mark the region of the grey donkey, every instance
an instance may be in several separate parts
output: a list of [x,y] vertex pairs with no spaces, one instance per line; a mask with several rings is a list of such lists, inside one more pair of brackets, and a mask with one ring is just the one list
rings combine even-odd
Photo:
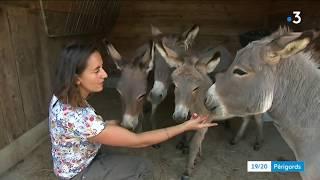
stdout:
[[[163,48],[164,45],[160,45],[156,42],[156,48],[161,54],[170,66],[176,68],[172,74],[172,79],[175,86],[175,111],[172,118],[177,121],[183,121],[188,119],[188,115],[194,112],[202,114],[209,114],[203,103],[207,89],[212,85],[212,79],[207,75],[216,71],[218,67],[222,70],[227,66],[229,66],[230,56],[225,53],[226,49],[222,47],[211,49],[197,56],[189,55],[190,56],[172,58],[166,55],[166,48]],[[197,156],[201,154],[201,145],[207,129],[197,131],[195,134],[188,134],[185,138],[190,147],[188,162],[186,171],[182,179],[188,179],[191,174],[194,167]],[[252,116],[248,116],[244,121],[241,128],[233,140],[235,143],[241,138],[246,127]],[[260,137],[259,142],[262,141],[262,121],[261,116],[257,115],[252,117],[258,120],[260,129],[258,137]],[[221,63],[220,57],[226,62]]]
[[[256,140],[253,146],[254,151],[255,150],[259,150],[262,146],[263,142],[263,123],[262,114],[254,114],[256,115],[244,116],[242,117],[243,121],[240,127],[235,136],[231,139],[230,144],[233,145],[237,144],[240,141],[244,134],[246,129],[247,128],[250,121],[254,120],[256,124],[257,130]],[[215,79],[215,75],[218,73],[225,72],[230,66],[234,59],[229,51],[223,46],[220,45],[214,48],[214,52],[219,52],[220,54],[220,59],[221,59],[219,63],[213,72],[208,75],[212,78],[210,79]]]
[[[204,115],[209,114],[209,112],[204,105],[205,94],[212,83],[212,79],[207,74],[212,72],[219,63],[220,61],[220,56],[219,52],[214,52],[212,49],[204,53],[197,56],[193,55],[188,55],[183,57],[175,58],[167,56],[166,49],[161,45],[156,43],[156,48],[161,54],[170,66],[176,68],[172,74],[172,78],[175,88],[174,92],[175,96],[175,111],[172,118],[178,121],[183,121],[188,119],[189,114],[196,113]],[[205,129],[198,130],[193,134],[191,136],[191,140],[189,146],[190,149],[188,159],[186,170],[181,179],[187,179],[190,177],[195,166],[196,158],[201,155],[201,145],[206,133],[208,128],[203,128]]]
[[[148,101],[150,101],[152,105],[151,121],[152,129],[157,129],[157,123],[154,114],[159,104],[164,100],[167,95],[168,90],[170,85],[172,84],[171,75],[173,68],[170,67],[156,49],[155,51],[154,64],[155,64],[154,69],[154,81],[153,86],[151,90],[148,95]],[[199,26],[193,25],[192,27],[180,34],[166,33],[161,32],[160,29],[155,26],[151,26],[153,41],[156,43],[164,44],[167,49],[168,56],[174,57],[183,56],[191,46],[195,39],[199,31]]]
[[[315,42],[319,42],[319,32],[314,31],[298,32],[292,32],[286,28],[281,28],[277,31],[267,37],[249,44],[245,47],[238,51],[233,63],[225,73],[217,75],[215,84],[210,87],[207,93],[207,97],[205,103],[208,108],[216,119],[223,119],[235,116],[245,116],[254,114],[267,112],[274,120],[274,124],[278,131],[294,153],[297,160],[305,162],[305,172],[300,173],[303,180],[311,180],[320,179],[320,81],[320,72],[317,68],[316,59],[312,56],[311,51],[303,51]],[[314,45],[319,48],[319,43]]]
[[116,88],[120,95],[124,111],[121,126],[131,130],[142,131],[142,121],[139,122],[139,118],[142,114],[143,106],[145,102],[148,91],[147,87],[148,73],[153,69],[154,57],[154,42],[150,41],[146,43],[137,49],[134,56],[130,59],[126,59],[122,57],[118,51],[114,47],[114,46],[106,41],[104,43],[108,53],[109,54],[119,70],[121,70],[121,76],[119,80]]
[[[157,59],[156,62],[157,63],[157,61],[163,63],[158,68],[162,68],[158,70],[156,65],[155,70],[155,79],[161,79],[162,84],[165,84],[165,86],[161,86],[163,91],[167,91],[168,84],[172,82],[172,80],[168,78],[171,74],[170,67],[177,67],[171,63],[170,58],[173,62],[177,61],[188,53],[192,54],[191,50],[183,52],[182,50],[177,52],[177,46],[173,46],[171,42],[176,42],[175,40],[171,40],[168,46],[168,43],[166,43],[168,38],[165,38],[166,41],[155,41],[158,47],[155,51],[155,54],[162,52],[162,59]],[[263,120],[260,113],[255,115],[247,116],[243,117],[243,121],[240,128],[236,134],[230,142],[233,145],[239,142],[239,141],[243,136],[246,129],[250,121],[255,120],[257,127],[257,136],[256,141],[254,144],[254,150],[258,150],[261,148],[263,141]],[[216,46],[212,51],[212,53],[219,52],[221,57],[221,60],[215,69],[209,75],[213,80],[215,74],[219,72],[223,72],[227,70],[227,69],[231,64],[233,60],[232,56],[226,48],[222,46]],[[178,149],[182,149],[184,152],[188,151],[188,144],[190,137],[186,136],[183,136],[183,139],[177,146]],[[163,81],[164,77],[166,77],[166,81]],[[161,75],[159,75],[162,72],[166,72]],[[196,33],[191,33],[194,34]],[[154,88],[155,90],[155,85]],[[157,75],[158,72],[158,76]]]
[[[168,86],[171,82],[170,75],[172,71],[158,53],[153,50],[155,49],[149,46],[149,55],[146,49],[146,44],[138,49],[133,59],[129,60],[123,59],[117,50],[109,43],[104,40],[104,43],[108,52],[117,66],[117,68],[121,70],[121,76],[117,86],[117,91],[121,94],[122,102],[125,111],[123,116],[122,125],[130,129],[135,129],[138,124],[139,124],[139,130],[143,130],[139,123],[139,116],[143,114],[143,105],[147,96],[152,104],[152,108],[151,125],[154,130],[156,126],[153,116],[157,105],[165,98]],[[160,41],[165,43],[172,48],[176,50],[177,53],[182,54],[192,43],[199,30],[198,26],[194,25],[194,26],[181,34],[164,34],[156,26],[151,26],[153,41]],[[148,77],[149,73],[154,67],[154,76],[155,82],[152,89],[149,94],[148,87]],[[145,53],[143,57],[141,53]]]

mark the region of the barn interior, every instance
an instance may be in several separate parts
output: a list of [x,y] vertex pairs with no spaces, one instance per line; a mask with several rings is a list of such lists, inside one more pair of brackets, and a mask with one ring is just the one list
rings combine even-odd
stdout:
[[[104,91],[90,97],[89,102],[104,119],[121,119],[121,100],[115,88],[120,73],[106,52],[102,43],[102,39],[106,39],[114,45],[123,56],[130,56],[136,48],[151,38],[151,24],[168,33],[180,33],[194,24],[199,25],[200,31],[192,47],[198,50],[208,47],[225,46],[234,56],[247,42],[261,38],[274,31],[281,25],[289,26],[293,31],[300,31],[320,27],[320,14],[318,9],[320,2],[304,0],[297,1],[281,0],[266,0],[262,1],[244,0],[240,1],[232,0],[133,0],[107,0],[103,1],[87,0],[50,0],[20,1],[0,1],[0,8],[0,111],[0,179],[23,179],[27,180],[42,179],[56,179],[52,169],[52,162],[50,152],[50,142],[48,130],[48,104],[52,96],[52,83],[55,76],[55,70],[61,49],[71,41],[94,42],[98,44],[104,60],[104,68],[109,76],[105,83]],[[203,155],[195,170],[192,179],[224,179],[228,180],[237,179],[289,179],[296,180],[301,179],[298,173],[247,173],[247,160],[264,160],[269,161],[281,158],[288,160],[295,160],[293,153],[277,131],[271,122],[265,122],[264,129],[264,144],[260,150],[256,151],[252,148],[256,131],[255,126],[251,122],[244,138],[237,145],[230,145],[229,141],[240,126],[241,118],[231,122],[230,128],[226,128],[222,125],[210,129],[203,143]],[[187,157],[174,147],[178,140],[174,138],[162,144],[159,149],[151,148],[135,149],[104,147],[106,151],[116,151],[150,158],[154,165],[154,177],[158,180],[168,180],[179,179],[185,167]],[[171,92],[156,112],[156,118],[159,123],[159,127],[166,127],[175,124],[171,119],[174,108],[174,96]],[[289,17],[296,21],[293,11],[300,11],[301,22],[295,24]]]

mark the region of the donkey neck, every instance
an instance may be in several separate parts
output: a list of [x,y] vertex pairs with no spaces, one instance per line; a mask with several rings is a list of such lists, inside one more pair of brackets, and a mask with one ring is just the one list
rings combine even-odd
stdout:
[[310,58],[308,54],[300,53],[288,59],[282,61],[276,68],[275,73],[276,77],[275,90],[272,107],[269,111],[271,116],[274,118],[274,122],[280,133],[295,153],[297,158],[301,157],[302,154],[305,154],[303,146],[315,145],[318,138],[320,138],[320,131],[318,130],[320,127],[320,72],[311,61],[305,59]]

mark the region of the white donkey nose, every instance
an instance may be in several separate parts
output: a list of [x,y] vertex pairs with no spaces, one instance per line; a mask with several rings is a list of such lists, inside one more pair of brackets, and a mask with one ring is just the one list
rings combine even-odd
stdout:
[[152,103],[159,104],[167,94],[167,90],[162,82],[158,81],[155,81],[154,85],[150,93],[150,95]]
[[175,106],[175,111],[173,115],[173,119],[177,121],[183,121],[187,119],[189,110],[187,106],[180,104],[179,104]]
[[138,124],[138,116],[134,116],[126,114],[123,117],[123,119],[121,123],[121,126],[131,130],[135,129]]

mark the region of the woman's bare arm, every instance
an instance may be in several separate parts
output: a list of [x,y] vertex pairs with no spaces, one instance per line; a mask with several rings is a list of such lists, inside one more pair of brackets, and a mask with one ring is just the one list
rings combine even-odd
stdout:
[[125,147],[131,147],[135,148],[151,146],[151,145],[160,143],[169,139],[170,138],[189,130],[194,130],[214,126],[217,124],[215,123],[207,123],[207,117],[197,117],[197,118],[189,120],[184,123],[174,126],[166,128],[149,131],[138,134],[132,132],[122,127],[115,125],[109,124],[102,132],[95,136],[90,138],[89,140],[94,143],[98,143],[112,146]]

